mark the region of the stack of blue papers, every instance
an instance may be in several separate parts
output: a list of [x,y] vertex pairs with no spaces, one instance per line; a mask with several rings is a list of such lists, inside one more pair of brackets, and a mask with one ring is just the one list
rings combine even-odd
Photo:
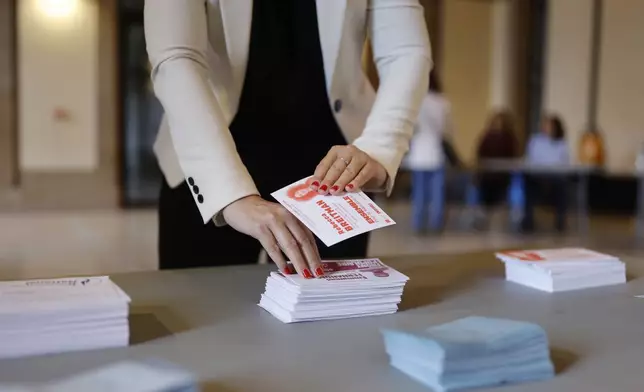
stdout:
[[547,335],[541,326],[525,322],[472,316],[430,328],[419,333],[397,330],[383,330],[384,342],[392,366],[438,392],[484,387],[549,379],[555,374],[551,360]]

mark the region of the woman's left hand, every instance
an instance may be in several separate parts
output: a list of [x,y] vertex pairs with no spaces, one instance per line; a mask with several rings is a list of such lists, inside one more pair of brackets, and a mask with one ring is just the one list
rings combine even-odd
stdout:
[[322,194],[328,194],[337,195],[346,192],[355,192],[365,189],[369,190],[384,189],[388,174],[384,167],[378,162],[373,159],[367,154],[353,145],[333,146],[317,167],[313,176],[308,181],[310,187]]

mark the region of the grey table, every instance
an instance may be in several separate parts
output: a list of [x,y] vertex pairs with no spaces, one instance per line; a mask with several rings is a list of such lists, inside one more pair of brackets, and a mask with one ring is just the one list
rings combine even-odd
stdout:
[[[114,280],[134,299],[131,319],[134,345],[127,348],[4,361],[0,361],[0,382],[46,381],[122,359],[164,358],[189,368],[204,380],[205,391],[275,391],[292,392],[429,391],[388,365],[379,332],[380,327],[400,327],[421,328],[473,314],[533,321],[542,325],[550,335],[558,376],[551,381],[492,389],[501,392],[642,392],[644,384],[644,299],[632,298],[636,294],[644,294],[644,283],[636,278],[625,285],[554,295],[536,291],[503,281],[501,267],[490,253],[451,256],[390,258],[384,260],[412,277],[406,292],[401,312],[392,316],[290,325],[283,324],[255,305],[262,291],[268,266],[254,266],[172,272],[137,273],[115,276]],[[629,271],[639,276],[644,270],[642,263],[631,262]]]
[[521,159],[489,159],[482,162],[473,168],[473,172],[485,172],[492,173],[496,172],[509,173],[517,173],[541,176],[549,175],[564,176],[573,176],[577,178],[575,197],[576,203],[576,214],[577,226],[582,233],[588,233],[590,224],[589,219],[588,196],[588,179],[590,174],[599,170],[596,166],[585,165],[581,164],[557,165],[537,165],[528,163]]

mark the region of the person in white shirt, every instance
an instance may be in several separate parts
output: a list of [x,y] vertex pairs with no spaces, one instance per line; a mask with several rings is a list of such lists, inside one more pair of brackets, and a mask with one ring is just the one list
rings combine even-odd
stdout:
[[442,93],[439,81],[433,70],[430,74],[429,90],[423,99],[415,132],[410,145],[410,151],[406,159],[406,165],[412,172],[412,224],[415,231],[423,231],[428,228],[433,231],[441,230],[443,224],[445,204],[445,155],[443,149],[443,141],[451,130],[451,105]]
[[[310,176],[310,187],[323,195],[362,191],[391,192],[402,158],[407,151],[418,109],[427,85],[431,62],[431,52],[423,9],[418,0],[149,0],[145,2],[145,35],[154,89],[166,113],[154,149],[165,178],[159,201],[159,264],[162,269],[256,263],[262,247],[284,273],[298,273],[308,279],[324,274],[319,258],[357,258],[366,256],[368,235],[361,235],[329,248],[322,246],[299,220],[270,198],[271,192]],[[380,83],[376,93],[364,72],[361,59],[369,37]]]

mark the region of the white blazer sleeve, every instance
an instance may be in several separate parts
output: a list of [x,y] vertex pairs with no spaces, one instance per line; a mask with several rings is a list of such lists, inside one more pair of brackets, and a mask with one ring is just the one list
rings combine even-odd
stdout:
[[387,194],[391,193],[396,175],[403,157],[408,150],[421,101],[427,92],[431,65],[431,51],[423,9],[417,0],[369,0],[368,16],[369,30],[375,63],[378,71],[380,83],[375,103],[368,118],[364,132],[354,143],[358,147],[384,166],[388,173]]
[[155,92],[163,106],[169,123],[173,145],[185,177],[199,189],[199,193],[192,192],[204,222],[208,222],[229,204],[243,197],[258,193],[254,183],[238,154],[220,106],[210,86],[209,69],[206,58],[208,44],[206,7],[204,0],[146,0],[145,5],[145,33],[148,52],[152,67],[152,78]]

